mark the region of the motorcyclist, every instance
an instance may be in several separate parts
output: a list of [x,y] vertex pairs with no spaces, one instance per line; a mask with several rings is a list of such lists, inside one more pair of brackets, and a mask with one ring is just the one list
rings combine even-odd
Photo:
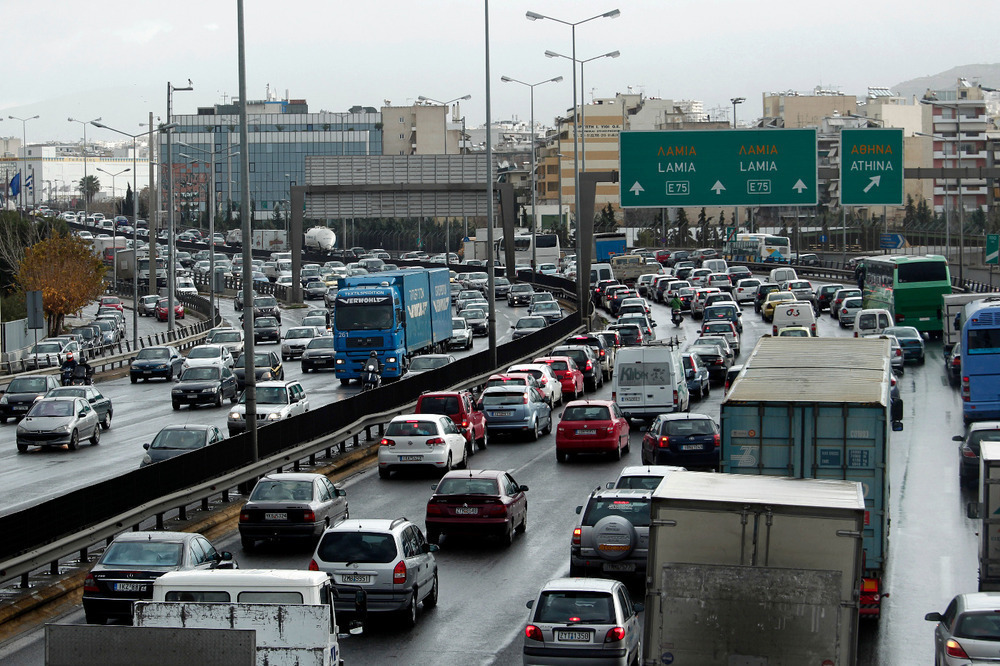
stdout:
[[68,352],[61,366],[62,378],[65,385],[69,380],[72,376],[78,364],[73,353],[74,352]]
[[669,306],[672,311],[678,311],[678,312],[682,310],[682,304],[678,296],[675,294],[670,302]]
[[378,357],[377,352],[372,351],[363,369],[363,383],[377,386],[380,381],[381,371],[381,366]]
[[86,384],[90,384],[93,373],[93,368],[84,357],[71,372],[71,377],[74,382],[77,380],[81,380]]

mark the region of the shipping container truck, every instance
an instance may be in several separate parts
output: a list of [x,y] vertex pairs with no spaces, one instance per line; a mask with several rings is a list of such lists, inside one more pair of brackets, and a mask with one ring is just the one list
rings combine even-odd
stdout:
[[592,259],[592,263],[605,263],[610,262],[611,257],[625,254],[627,245],[626,234],[619,232],[603,232],[593,234],[594,252]]
[[763,338],[759,341],[723,401],[721,408],[722,451],[721,470],[728,473],[858,481],[863,485],[866,508],[864,532],[864,573],[860,593],[860,616],[879,618],[881,599],[887,595],[884,583],[889,524],[889,439],[891,430],[902,430],[902,423],[892,423],[890,412],[890,341],[878,338]]
[[979,495],[979,502],[969,506],[969,518],[982,520],[982,526],[977,532],[979,539],[979,591],[1000,591],[1000,516],[1000,450],[1000,441],[983,440],[980,444],[980,472],[978,481]]
[[850,665],[855,663],[859,612],[857,594],[862,568],[862,531],[865,515],[863,492],[859,482],[687,472],[667,475],[652,495],[643,643],[643,665],[667,664],[800,666],[806,664]]
[[335,302],[334,330],[336,358],[335,371],[342,384],[360,378],[363,365],[373,350],[378,354],[383,379],[399,378],[405,373],[411,357],[421,353],[445,352],[452,335],[452,321],[449,270],[445,268],[383,272],[340,279]]
[[[280,251],[288,249],[286,230],[278,229],[254,229],[251,234],[252,238],[252,249],[270,251]],[[228,232],[225,238],[226,244],[236,246],[242,246],[242,229],[233,229]]]

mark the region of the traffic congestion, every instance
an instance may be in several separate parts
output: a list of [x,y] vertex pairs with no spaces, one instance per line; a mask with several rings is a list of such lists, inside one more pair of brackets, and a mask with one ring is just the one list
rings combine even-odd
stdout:
[[[947,387],[951,364],[933,333],[860,301],[855,275],[839,282],[799,275],[788,265],[755,272],[706,253],[693,258],[643,251],[593,264],[591,294],[602,324],[570,337],[529,362],[499,369],[475,390],[439,391],[423,394],[412,412],[388,420],[376,453],[363,466],[328,473],[282,472],[260,478],[232,527],[200,545],[209,568],[312,570],[328,574],[341,628],[357,623],[365,630],[338,642],[346,664],[401,657],[412,663],[562,663],[587,658],[599,663],[647,663],[643,645],[651,500],[661,481],[686,472],[723,470],[729,442],[719,414],[761,339],[801,346],[803,338],[861,339],[885,345],[891,430],[884,515],[894,517],[879,616],[860,622],[858,663],[925,661],[932,642],[922,617],[959,592],[976,589],[975,538],[968,522],[951,520],[938,543],[924,543],[901,507],[926,507],[927,499],[907,489],[917,475],[933,475],[951,504],[932,513],[953,512],[972,496],[958,485],[958,474],[975,486],[969,452],[989,435],[962,436],[958,458],[925,445],[929,436],[946,441],[944,424],[930,417],[930,404],[950,415],[962,400]],[[168,345],[143,348],[124,375],[62,387],[61,376],[22,394],[13,382],[0,404],[5,441],[5,487],[0,492],[7,510],[114,476],[117,471],[174,456],[245,431],[241,314],[253,313],[259,427],[274,427],[311,408],[418,374],[482,349],[490,321],[483,272],[448,273],[446,268],[378,271],[344,264],[302,267],[325,307],[289,308],[264,295],[247,304],[221,299],[223,323],[185,354]],[[428,274],[433,289],[434,271],[443,271],[451,333],[443,343],[423,344],[405,364],[378,357],[372,372],[359,355],[355,373],[345,374],[337,360],[351,358],[335,346],[340,314],[358,331],[383,326],[373,308],[352,312],[350,277],[382,286]],[[117,539],[100,555],[82,604],[64,617],[72,623],[128,623],[132,601],[151,597],[156,582],[120,587],[115,567],[147,572],[136,578],[153,582],[165,569],[140,566],[142,553],[123,555]],[[520,338],[562,319],[575,304],[517,280],[498,286],[494,319],[498,341]],[[960,558],[938,590],[910,590],[904,581],[912,559]],[[10,663],[36,663],[42,641],[37,637],[0,653]],[[44,439],[26,427],[38,423],[70,437]],[[125,297],[96,307],[140,307]],[[362,613],[353,594],[359,587],[367,592]],[[195,570],[199,563],[176,561],[170,568]],[[576,276],[571,258],[561,266],[562,275]],[[957,467],[954,480],[940,479],[940,471]],[[910,469],[912,457],[925,457],[918,469]],[[169,531],[145,542],[159,545]],[[386,260],[376,252],[356,258]],[[489,625],[468,620],[491,616]]]

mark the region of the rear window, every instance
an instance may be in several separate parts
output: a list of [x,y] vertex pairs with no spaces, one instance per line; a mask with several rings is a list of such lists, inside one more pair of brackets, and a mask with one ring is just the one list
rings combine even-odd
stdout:
[[652,476],[627,476],[619,478],[615,488],[624,489],[655,490],[664,477],[657,475]]
[[469,478],[449,478],[440,482],[435,492],[439,495],[465,494],[478,495],[499,495],[498,483],[493,479]]
[[564,413],[562,419],[565,421],[605,421],[610,420],[610,413],[607,406],[591,405],[585,406],[572,406],[567,408]]
[[457,414],[460,410],[459,400],[457,396],[432,396],[421,398],[419,405],[419,411],[422,413],[446,415]]
[[518,392],[497,392],[484,395],[482,401],[484,406],[512,405],[524,403],[525,394]]
[[333,531],[324,534],[317,549],[317,555],[325,562],[389,563],[395,560],[397,555],[397,550],[394,538],[391,534],[348,531]]
[[642,527],[648,527],[650,523],[650,502],[648,498],[613,499],[609,498],[596,498],[591,501],[586,510],[583,520],[583,525],[592,526],[606,517],[616,515],[625,517],[633,526]]
[[572,623],[616,624],[612,593],[585,591],[544,591],[535,607],[534,622],[559,624]]
[[186,590],[184,591],[168,591],[165,595],[165,601],[170,602],[222,603],[228,603],[231,601],[229,593],[225,591],[215,590],[206,591],[200,590]]
[[931,281],[948,281],[948,275],[947,264],[940,262],[924,262],[922,263],[911,263],[899,265],[897,269],[897,282],[901,284]]
[[385,432],[386,436],[430,436],[438,434],[437,426],[434,422],[428,421],[409,420],[405,421],[395,421],[390,423]]
[[6,391],[7,394],[28,393],[43,393],[47,390],[48,386],[45,378],[38,377],[32,378],[17,378],[11,381]]
[[966,349],[966,353],[971,354],[996,354],[1000,353],[1000,329],[977,329],[969,327],[967,337],[968,341]]
[[1000,641],[1000,615],[991,611],[979,613],[965,613],[958,620],[954,633],[955,638],[967,638],[986,641]]
[[178,542],[134,541],[114,542],[107,550],[99,562],[105,566],[155,566],[172,567],[179,566],[182,562],[182,544]]
[[707,419],[684,419],[686,420],[667,421],[664,423],[663,434],[670,436],[676,436],[680,437],[694,435],[706,435],[716,433],[714,422]]

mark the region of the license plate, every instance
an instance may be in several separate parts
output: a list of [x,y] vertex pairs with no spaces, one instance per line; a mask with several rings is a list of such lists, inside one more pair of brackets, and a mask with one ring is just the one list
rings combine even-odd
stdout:
[[679,450],[686,451],[702,450],[702,445],[694,445],[682,445]]
[[641,401],[641,396],[637,395],[623,395],[619,397],[619,402],[637,402]]
[[403,455],[399,457],[400,462],[418,462],[422,461],[422,455]]
[[115,591],[120,592],[146,592],[149,588],[148,584],[142,583],[115,583],[114,586]]
[[580,429],[576,430],[576,435],[594,435],[596,434],[596,430],[592,429]]
[[265,520],[288,520],[288,514],[284,512],[269,512],[264,514]]
[[514,415],[512,411],[496,411],[491,413],[492,416],[501,417],[505,417]]
[[365,584],[369,583],[372,575],[352,574],[341,574],[341,583]]
[[608,562],[603,565],[603,571],[614,572],[635,572],[635,562]]
[[26,406],[17,405],[13,407],[14,412],[15,411],[25,411],[29,408]]
[[591,638],[591,632],[569,631],[556,631],[556,638],[558,641],[571,642],[590,642]]
[[150,375],[151,373],[152,372],[148,370],[144,370],[143,373],[143,375]]
[[478,507],[460,507],[455,509],[456,515],[474,515],[478,514]]

